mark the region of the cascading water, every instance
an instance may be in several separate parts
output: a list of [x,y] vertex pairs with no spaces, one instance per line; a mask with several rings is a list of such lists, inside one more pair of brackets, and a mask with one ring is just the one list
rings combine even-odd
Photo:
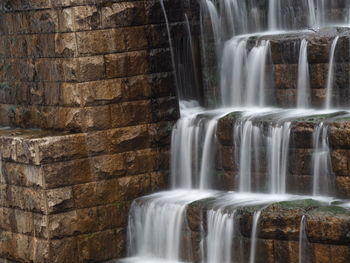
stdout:
[[329,146],[328,139],[328,129],[327,125],[322,122],[316,127],[314,134],[314,143],[313,166],[313,195],[317,196],[321,195],[326,196],[332,196],[333,192],[335,178],[332,170],[332,166]]
[[335,64],[334,58],[336,47],[339,39],[338,35],[333,41],[330,52],[330,56],[327,82],[326,91],[326,96],[325,107],[326,109],[330,109],[332,105],[333,90],[334,80],[334,62]]
[[297,90],[297,108],[305,108],[305,109],[310,107],[310,84],[309,69],[309,65],[307,55],[307,48],[308,44],[307,40],[303,39],[301,43],[300,51],[299,56],[298,77]]
[[[309,117],[313,120],[319,115],[334,113],[332,101],[333,93],[335,55],[339,36],[335,37],[330,49],[329,68],[326,83],[326,93],[322,111],[313,109],[312,98],[313,90],[311,68],[309,64],[309,49],[313,43],[308,38],[312,31],[324,26],[349,25],[348,16],[332,17],[332,7],[326,0],[310,0],[306,1],[290,0],[243,1],[239,0],[202,0],[200,4],[200,21],[202,52],[202,64],[205,88],[203,88],[204,100],[194,97],[198,92],[181,91],[186,86],[178,83],[181,117],[173,128],[171,147],[171,191],[155,194],[137,199],[133,204],[130,213],[128,233],[129,246],[127,262],[194,262],[185,256],[191,248],[190,242],[181,239],[187,228],[185,217],[187,206],[197,200],[212,198],[209,202],[211,208],[206,211],[206,227],[200,229],[202,236],[201,263],[254,263],[258,261],[257,256],[260,220],[265,208],[274,202],[299,199],[303,196],[289,196],[288,179],[290,175],[290,152],[294,149],[293,133],[299,120],[307,122]],[[297,77],[294,86],[296,93],[294,108],[290,109],[277,108],[274,94],[279,87],[275,87],[274,74],[274,57],[271,50],[276,44],[279,36],[293,31],[294,37],[299,33],[295,30],[302,30],[303,35],[296,40],[300,47],[291,59],[297,58]],[[326,117],[318,124],[314,124],[311,173],[313,177],[308,197],[319,198],[332,195],[334,180],[331,159],[331,147],[328,140],[329,132],[327,122],[331,117]],[[219,174],[217,170],[218,158],[217,127],[220,119],[230,113],[235,113],[232,130],[233,161],[237,170],[234,175],[234,192],[224,193],[216,191]],[[237,218],[242,207],[252,207],[252,225],[248,249],[242,245],[246,240],[242,237]],[[306,218],[302,217],[300,224],[299,237],[300,241],[299,256],[299,263],[309,263],[305,232]],[[339,8],[349,11],[350,1],[346,0]],[[190,23],[186,14],[186,33],[191,34]],[[170,26],[167,25],[170,43],[172,43]],[[193,42],[190,35],[191,50],[193,53]],[[211,94],[218,94],[218,98],[213,98]],[[194,65],[195,56],[191,56]],[[283,63],[283,57],[278,63]],[[177,79],[180,72],[176,72]]]

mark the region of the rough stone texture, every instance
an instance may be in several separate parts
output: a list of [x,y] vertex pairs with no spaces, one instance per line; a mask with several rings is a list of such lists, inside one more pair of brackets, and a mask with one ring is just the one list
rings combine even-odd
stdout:
[[[47,262],[51,263],[100,262],[125,256],[128,209],[133,199],[145,194],[162,189],[166,186],[169,166],[169,148],[171,128],[178,115],[178,107],[175,92],[167,32],[160,4],[156,1],[76,0],[45,0],[9,1],[0,2],[0,127],[0,174],[0,262]],[[184,5],[165,0],[166,8],[172,9],[169,19],[171,28],[181,35],[182,9]]]
[[[328,124],[329,130],[329,144],[331,152],[330,156],[332,164],[332,168],[335,175],[335,195],[340,198],[350,199],[350,153],[349,149],[350,145],[350,131],[349,126],[350,120],[347,113],[343,112],[339,112],[332,115],[326,114],[313,116],[292,120],[291,133],[291,137],[287,175],[287,191],[291,193],[300,194],[307,194],[311,192],[313,179],[312,174],[313,135],[314,130],[320,122],[324,121]],[[218,172],[217,179],[219,181],[219,189],[226,190],[231,190],[236,189],[235,180],[239,173],[236,161],[234,145],[233,141],[234,135],[234,124],[241,113],[235,112],[226,116],[219,120],[217,131],[217,136],[219,140],[221,157],[217,165],[217,167],[223,171]],[[266,178],[266,157],[262,148],[261,153],[258,160],[261,165],[259,170],[254,171],[253,182],[260,182]],[[260,125],[263,125],[269,121],[261,118]],[[328,118],[333,117],[333,119]]]
[[[269,262],[274,263],[278,262],[299,263],[299,239],[301,219],[304,215],[305,221],[305,233],[307,242],[303,245],[308,250],[306,262],[327,262],[347,263],[350,255],[349,238],[350,227],[349,222],[350,209],[335,205],[327,205],[311,199],[304,200],[288,201],[273,203],[266,206],[248,206],[236,208],[235,216],[235,226],[239,234],[231,237],[235,241],[231,251],[249,251],[251,245],[252,223],[252,219],[254,214],[257,210],[262,208],[257,227],[257,247],[256,262],[264,263]],[[207,211],[212,209],[217,198],[210,198],[197,201],[188,206],[186,216],[192,238],[193,255],[190,257],[195,258],[195,262],[201,262],[200,245],[207,234]],[[249,261],[249,253],[233,253],[234,257],[232,262],[242,261],[242,258]],[[223,211],[225,213],[232,214],[233,208],[227,206]]]

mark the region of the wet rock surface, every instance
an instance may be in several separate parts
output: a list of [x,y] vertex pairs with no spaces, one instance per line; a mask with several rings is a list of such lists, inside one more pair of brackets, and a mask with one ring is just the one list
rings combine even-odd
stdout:
[[[171,129],[179,114],[175,90],[167,32],[159,1],[65,0],[51,1],[31,0],[27,1],[1,1],[0,6],[0,174],[0,229],[0,262],[100,262],[126,256],[126,232],[128,212],[132,200],[142,195],[163,189],[167,185],[169,165],[169,149]],[[183,17],[183,8],[195,7],[194,1],[179,5],[179,1],[165,1],[165,7],[174,9],[169,17],[172,31],[181,37],[184,31],[180,21]]]
[[[232,237],[234,246],[239,246],[232,251],[237,251],[243,245],[249,251],[251,245],[252,225],[252,220],[254,213],[258,210],[262,209],[257,226],[257,254],[256,258],[257,262],[299,262],[299,239],[302,217],[305,217],[305,228],[306,242],[304,245],[308,250],[310,260],[317,262],[321,259],[326,260],[323,262],[336,262],[343,263],[347,262],[350,251],[349,245],[349,209],[338,205],[331,205],[316,200],[308,199],[300,199],[300,200],[277,202],[261,206],[247,206],[232,208],[228,206],[223,210],[217,210],[217,213],[224,213],[231,214],[235,211],[235,217],[232,221],[238,228],[238,233]],[[189,205],[187,211],[187,218],[193,237],[201,236],[201,239],[196,241],[194,253],[197,253],[196,262],[200,262],[200,257],[198,251],[199,243],[205,239],[207,231],[207,222],[205,218],[208,211],[214,209],[212,205],[216,203],[214,198],[197,201]],[[233,253],[238,257],[240,258],[240,255]],[[249,255],[245,256],[249,259]]]

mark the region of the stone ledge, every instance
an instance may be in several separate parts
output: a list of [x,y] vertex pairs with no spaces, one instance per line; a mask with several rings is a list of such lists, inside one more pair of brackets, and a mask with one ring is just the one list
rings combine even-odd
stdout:
[[[111,53],[117,53],[162,48],[168,47],[168,38],[165,25],[159,24],[149,25],[119,28],[102,29],[90,31],[82,31],[71,33],[24,34],[18,35],[7,35],[2,37],[0,49],[0,58],[7,60],[11,58],[55,58],[78,57],[82,57],[94,55],[103,55]],[[180,34],[181,26],[176,23],[171,25],[171,30],[174,31],[173,34]]]
[[29,212],[39,213],[44,215],[51,214],[55,214],[83,208],[88,208],[116,203],[117,202],[125,202],[130,201],[140,196],[145,195],[153,191],[160,190],[165,187],[166,181],[166,171],[158,171],[145,173],[95,181],[63,187],[51,189],[31,188],[13,185],[0,184],[1,193],[0,194],[0,207],[13,208]]
[[[101,29],[115,28],[153,24],[163,24],[165,23],[162,9],[158,1],[110,1],[102,0],[107,4],[91,3],[85,3],[77,5],[73,4],[69,4],[63,8],[59,6],[47,9],[13,11],[7,12],[3,12],[0,21],[0,31],[4,34],[18,34],[29,33],[33,34],[44,33],[57,33],[83,31]],[[170,22],[174,22],[183,21],[183,3],[176,1],[164,1],[167,10],[173,10],[167,14]],[[190,5],[198,10],[198,4],[193,0]],[[17,25],[18,21],[21,21],[21,25]],[[190,13],[194,13],[189,7]]]
[[39,165],[35,165],[2,161],[2,173],[0,176],[0,183],[10,185],[35,188],[50,189],[103,180],[126,176],[159,171],[166,171],[169,167],[168,161],[169,159],[169,152],[166,150],[161,150],[154,148],[149,148],[135,151],[119,153],[109,155],[107,154],[72,160],[49,163]]
[[0,104],[0,125],[5,126],[28,128],[33,128],[59,130],[63,130],[75,132],[84,132],[100,130],[104,130],[127,127],[136,125],[157,123],[175,120],[178,115],[178,101],[174,96],[167,98],[163,98],[134,101],[95,106],[81,107],[42,106],[38,105],[29,106]]
[[153,148],[161,145],[165,146],[169,145],[169,136],[168,132],[170,131],[172,122],[161,122],[159,123],[133,126],[122,128],[91,132],[92,133],[75,133],[35,130],[12,129],[8,128],[0,130],[0,140],[2,160],[4,161],[27,164],[39,165],[56,162],[69,161],[103,154],[107,155]]
[[125,256],[126,242],[125,228],[116,228],[114,229],[106,230],[77,236],[64,238],[59,240],[41,239],[4,231],[0,233],[0,257],[15,261],[26,262],[46,263],[79,262],[98,262]]
[[[350,229],[349,221],[350,215],[350,209],[335,205],[329,205],[310,199],[301,199],[303,200],[287,201],[269,204],[266,208],[265,205],[245,206],[238,207],[236,211],[236,218],[240,233],[243,237],[250,238],[252,231],[252,221],[255,210],[262,209],[258,224],[258,238],[278,240],[290,240],[299,241],[301,217],[305,215],[306,225],[305,231],[309,242],[330,245],[348,245],[350,241],[349,233]],[[201,229],[207,229],[206,223],[207,221],[207,211],[211,209],[215,203],[216,198],[210,198],[195,202],[189,205],[187,212],[187,218],[191,231],[197,232]],[[223,210],[227,213],[233,213],[232,207],[228,206]]]
[[35,59],[29,58],[17,59],[13,58],[9,59],[0,59],[2,66],[0,77],[1,82],[11,82],[15,81],[28,82],[84,82],[116,78],[131,77],[139,75],[149,74],[172,71],[170,52],[168,48],[155,49],[107,54],[108,55],[62,58],[41,58]]
[[123,78],[117,78],[77,83],[71,82],[46,82],[42,83],[36,82],[18,82],[14,81],[8,82],[4,82],[0,84],[0,104],[27,105],[56,106],[74,107],[89,106],[96,106],[123,102],[127,102],[166,97],[170,95],[174,96],[173,72],[166,72],[162,73],[156,73],[145,75],[140,75]]
[[[350,149],[350,131],[349,127],[350,119],[348,112],[339,111],[334,113],[324,114],[312,114],[309,116],[298,118],[290,118],[289,120],[292,125],[291,130],[292,148],[298,148],[307,149],[312,148],[312,135],[315,127],[321,122],[323,122],[329,125],[329,135],[330,147],[334,149]],[[242,112],[233,112],[220,119],[218,123],[217,135],[221,145],[228,146],[233,146],[233,141],[234,124],[238,118],[242,115]],[[253,120],[267,126],[271,121],[271,116],[267,115],[264,117],[258,117]]]

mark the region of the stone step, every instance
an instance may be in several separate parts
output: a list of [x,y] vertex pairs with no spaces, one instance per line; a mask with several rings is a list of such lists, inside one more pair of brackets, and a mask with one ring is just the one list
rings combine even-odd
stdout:
[[[214,211],[230,215],[235,211],[235,217],[228,217],[235,226],[237,234],[231,238],[239,242],[233,242],[232,252],[237,258],[237,253],[234,253],[242,245],[248,252],[251,246],[251,239],[254,213],[259,210],[261,211],[257,226],[257,251],[256,262],[262,263],[271,262],[298,262],[299,254],[299,242],[300,228],[302,217],[304,217],[305,223],[305,233],[307,242],[303,246],[308,248],[309,262],[317,262],[322,258],[326,262],[332,262],[347,263],[350,255],[349,238],[349,225],[350,207],[343,205],[325,203],[305,197],[298,200],[288,201],[272,201],[259,205],[242,205],[235,208],[228,200],[234,201],[236,197],[234,193],[221,193],[214,197],[194,202],[188,206],[187,213],[188,230],[182,235],[191,236],[193,247],[192,261],[200,262],[200,244],[207,235],[208,231],[208,211]],[[243,253],[247,255],[245,257],[249,258],[249,253]],[[227,200],[225,207],[223,200]],[[221,207],[220,211],[217,210]]]
[[[291,135],[287,171],[287,192],[297,194],[307,194],[312,192],[313,178],[313,168],[312,163],[314,150],[313,141],[313,134],[316,127],[322,122],[328,124],[328,138],[330,150],[330,158],[332,166],[332,170],[335,176],[334,195],[340,198],[350,199],[350,130],[349,125],[350,121],[348,112],[335,112],[330,114],[322,114],[309,116],[295,119],[291,118]],[[218,171],[217,177],[219,189],[232,190],[237,189],[237,185],[239,174],[239,170],[235,148],[233,140],[234,136],[234,125],[241,115],[241,112],[234,112],[226,116],[219,120],[217,131],[217,135],[220,146],[219,154],[220,156],[217,161],[217,167]],[[258,155],[252,155],[253,163],[258,162],[260,167],[252,170],[253,180],[253,187],[259,185],[263,182],[268,180],[267,168],[268,163],[265,146],[254,150]],[[263,131],[267,134],[268,126],[271,122],[273,114],[257,118],[253,121],[259,124]]]
[[[262,41],[269,40],[271,49],[271,60],[268,60],[268,68],[267,72],[272,72],[270,78],[273,80],[266,84],[265,98],[268,105],[291,108],[296,107],[298,78],[298,69],[300,46],[303,39],[308,40],[308,55],[311,96],[311,106],[315,108],[323,108],[325,103],[327,82],[328,80],[331,46],[335,37],[339,37],[335,51],[333,68],[334,72],[333,92],[332,93],[334,105],[343,108],[349,108],[350,94],[349,88],[350,84],[349,64],[350,58],[350,32],[349,28],[343,28],[332,27],[318,30],[319,31],[303,31],[284,33],[261,35],[253,35],[248,38],[247,49],[249,50]],[[213,84],[213,89],[220,84]]]

